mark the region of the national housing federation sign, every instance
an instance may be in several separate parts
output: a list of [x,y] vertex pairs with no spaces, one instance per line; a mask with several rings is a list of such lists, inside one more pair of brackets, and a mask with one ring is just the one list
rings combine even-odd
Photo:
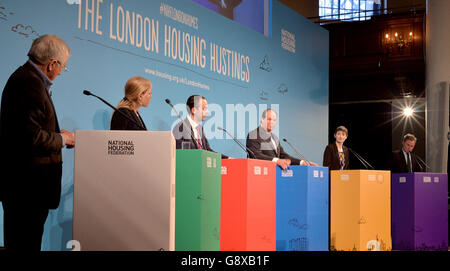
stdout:
[[134,142],[130,140],[108,140],[108,155],[134,155]]

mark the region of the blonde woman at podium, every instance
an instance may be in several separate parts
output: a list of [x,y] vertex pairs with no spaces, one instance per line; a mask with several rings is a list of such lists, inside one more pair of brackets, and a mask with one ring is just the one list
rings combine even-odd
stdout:
[[329,170],[343,170],[349,168],[349,151],[347,147],[343,145],[348,135],[348,130],[345,126],[340,126],[336,128],[334,135],[336,140],[331,144],[327,146],[324,152],[323,165],[325,167],[329,167]]
[[140,76],[135,76],[128,80],[125,86],[125,96],[120,102],[112,116],[110,130],[147,130],[143,120],[139,113],[140,107],[148,107],[149,104],[152,97],[152,85],[150,81]]

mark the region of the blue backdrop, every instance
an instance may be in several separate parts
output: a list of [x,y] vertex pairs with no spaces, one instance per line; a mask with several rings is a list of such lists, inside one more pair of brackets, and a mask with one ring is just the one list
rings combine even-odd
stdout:
[[[270,4],[269,9],[259,8],[271,16],[262,18],[271,26],[269,37],[238,22],[229,19],[197,3],[187,0],[142,1],[98,0],[7,0],[0,2],[0,27],[1,43],[0,86],[2,90],[10,74],[27,60],[26,56],[33,39],[43,34],[50,33],[60,36],[68,43],[72,51],[72,56],[67,65],[70,71],[57,78],[52,87],[53,98],[61,128],[71,130],[108,129],[112,110],[93,98],[82,95],[84,88],[91,91],[116,105],[123,96],[123,86],[130,77],[140,75],[153,81],[152,98],[149,108],[142,108],[140,112],[149,129],[154,131],[171,130],[177,119],[163,99],[169,98],[184,115],[184,102],[191,94],[199,94],[208,98],[210,115],[203,124],[213,150],[238,158],[245,157],[245,153],[216,127],[221,126],[229,130],[244,144],[247,133],[258,126],[262,110],[271,106],[279,111],[279,120],[276,132],[282,138],[287,138],[309,159],[321,164],[323,151],[328,140],[328,32],[276,1],[259,0]],[[46,224],[43,245],[43,250],[67,250],[66,245],[72,238],[73,190],[73,173],[74,151],[63,149],[63,185],[60,208],[51,211]],[[0,207],[0,244],[3,244],[3,213]],[[295,154],[287,145],[283,145],[288,152]],[[246,17],[240,10],[237,18]]]

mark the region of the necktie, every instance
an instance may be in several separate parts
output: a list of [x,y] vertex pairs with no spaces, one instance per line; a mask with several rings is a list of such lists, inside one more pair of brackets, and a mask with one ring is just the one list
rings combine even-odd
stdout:
[[197,139],[198,147],[199,149],[203,149],[201,138],[200,129],[200,125],[197,125],[196,129],[197,131]]
[[411,161],[410,157],[410,153],[407,153],[407,166],[408,172],[412,172]]

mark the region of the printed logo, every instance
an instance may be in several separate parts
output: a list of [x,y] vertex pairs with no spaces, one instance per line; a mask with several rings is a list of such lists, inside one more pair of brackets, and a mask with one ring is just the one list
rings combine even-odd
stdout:
[[341,181],[349,181],[349,175],[348,174],[345,174],[341,175]]
[[282,48],[290,52],[295,54],[296,50],[296,42],[295,35],[284,29],[281,29],[281,44]]
[[108,140],[108,155],[134,155],[135,148],[134,146],[134,142],[130,140]]
[[261,167],[257,166],[255,166],[254,169],[254,175],[261,175]]
[[227,175],[227,167],[225,166],[221,166],[221,175]]
[[281,172],[282,177],[293,177],[293,170],[285,169],[287,170],[282,170],[282,174]]
[[423,182],[426,183],[431,183],[431,177],[427,176],[423,178]]

